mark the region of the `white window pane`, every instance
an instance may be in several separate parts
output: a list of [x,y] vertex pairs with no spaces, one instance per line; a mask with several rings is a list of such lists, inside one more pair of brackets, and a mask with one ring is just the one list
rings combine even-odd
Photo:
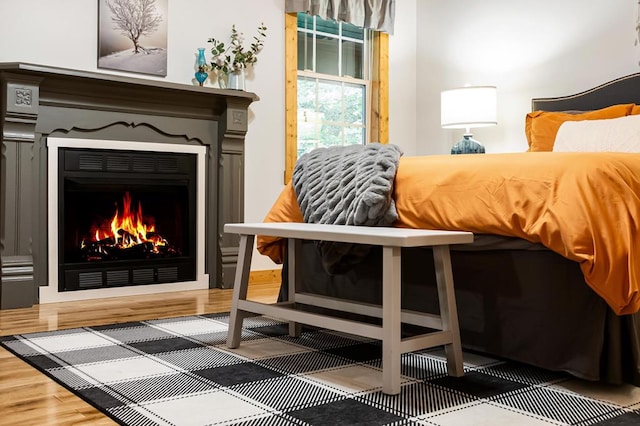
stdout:
[[339,42],[337,38],[327,36],[317,35],[316,38],[316,72],[331,75],[339,76]]
[[344,145],[364,144],[365,139],[364,134],[364,128],[344,127]]
[[331,125],[324,123],[321,129],[320,138],[323,142],[323,146],[339,146],[343,145],[343,139],[342,130],[343,130],[342,126],[336,125]]
[[320,81],[318,85],[318,111],[324,113],[324,120],[330,122],[343,123],[342,98],[342,85],[340,82],[332,81]]
[[364,65],[364,59],[363,44],[354,42],[353,41],[343,40],[342,43],[342,75],[360,79],[363,79]]
[[364,124],[365,110],[365,92],[366,88],[364,85],[346,84],[344,86],[344,105],[345,103],[344,112],[344,122],[350,124],[357,124],[362,125]]
[[313,34],[299,31],[297,38],[297,45],[298,59],[297,70],[313,70]]
[[309,109],[315,111],[316,107],[316,93],[317,85],[316,80],[312,78],[298,77],[298,92],[297,97],[298,105],[298,109]]

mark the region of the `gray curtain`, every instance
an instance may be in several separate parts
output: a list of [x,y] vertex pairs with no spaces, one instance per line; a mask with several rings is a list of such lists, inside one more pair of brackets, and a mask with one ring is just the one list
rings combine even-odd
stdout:
[[395,10],[395,0],[286,0],[286,13],[301,12],[319,16],[324,19],[329,19],[337,21],[350,23],[360,27],[372,29],[388,33],[393,34]]

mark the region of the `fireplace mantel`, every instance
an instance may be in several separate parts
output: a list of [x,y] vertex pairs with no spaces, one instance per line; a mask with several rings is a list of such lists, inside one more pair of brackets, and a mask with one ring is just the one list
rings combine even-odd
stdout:
[[192,145],[206,147],[205,230],[205,268],[209,278],[209,287],[232,287],[238,248],[238,238],[223,233],[223,223],[243,221],[244,217],[244,140],[248,125],[248,107],[259,98],[251,92],[219,89],[22,63],[0,63],[0,83],[2,98],[0,133],[2,147],[0,177],[0,309],[30,306],[38,302],[38,288],[48,283],[47,221],[47,137],[54,137]]

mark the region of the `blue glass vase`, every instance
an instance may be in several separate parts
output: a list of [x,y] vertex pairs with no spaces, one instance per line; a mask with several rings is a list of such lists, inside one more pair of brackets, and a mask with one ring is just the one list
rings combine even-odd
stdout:
[[196,65],[198,70],[195,74],[195,77],[198,82],[200,86],[203,86],[204,81],[208,78],[208,73],[206,72],[206,68],[207,64],[204,52],[206,48],[198,48],[198,53]]

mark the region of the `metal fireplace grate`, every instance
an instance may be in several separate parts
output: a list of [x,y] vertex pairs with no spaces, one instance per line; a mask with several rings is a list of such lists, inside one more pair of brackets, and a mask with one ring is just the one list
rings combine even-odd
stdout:
[[150,173],[155,171],[155,167],[156,163],[154,158],[137,156],[132,157],[132,167],[133,171],[138,172]]
[[184,170],[184,166],[178,157],[173,157],[153,154],[137,155],[124,155],[114,154],[105,150],[96,150],[92,153],[86,152],[75,152],[71,150],[66,151],[65,166],[65,170],[116,172],[155,173],[178,173]]
[[132,283],[136,285],[145,284],[150,284],[154,282],[154,269],[148,268],[143,269],[132,269]]
[[78,288],[93,288],[102,286],[102,272],[88,272],[84,273],[78,273]]
[[102,161],[102,156],[94,154],[86,154],[84,153],[79,155],[79,160],[78,158],[79,166],[79,170],[86,171],[97,171],[102,170],[103,166]]
[[177,280],[178,278],[178,268],[176,267],[170,267],[168,268],[158,268],[158,281],[161,282],[172,282]]
[[77,272],[77,289],[85,289],[105,287],[117,287],[133,285],[156,284],[178,282],[191,278],[183,273],[179,267],[175,266],[168,267],[159,267],[130,269],[107,270],[84,272]]
[[164,157],[166,158],[159,158],[158,161],[158,169],[160,172],[167,173],[174,173],[178,171],[178,167],[179,167],[177,160],[174,158],[168,158]]
[[121,286],[129,284],[129,270],[117,270],[115,271],[106,271],[106,282],[107,286]]

